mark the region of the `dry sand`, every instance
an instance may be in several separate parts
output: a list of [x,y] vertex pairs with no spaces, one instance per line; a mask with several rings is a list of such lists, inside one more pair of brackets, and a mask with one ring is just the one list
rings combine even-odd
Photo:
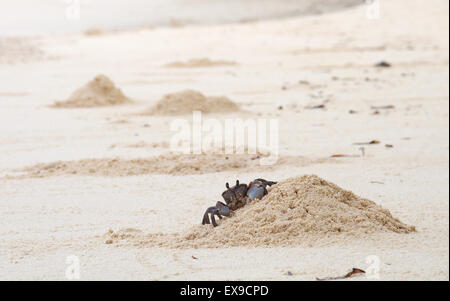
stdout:
[[82,87],[73,92],[71,96],[65,101],[59,101],[54,104],[53,107],[58,108],[86,108],[93,107],[117,105],[130,103],[132,101],[124,95],[120,89],[116,87],[114,83],[106,75],[99,75]]
[[212,248],[235,247],[315,247],[336,244],[357,239],[362,240],[375,232],[392,232],[400,234],[405,234],[415,232],[415,227],[407,225],[392,216],[389,210],[383,208],[372,201],[360,197],[314,175],[307,175],[290,178],[282,181],[269,189],[269,193],[261,200],[256,200],[239,210],[235,211],[231,217],[219,221],[218,227],[200,225],[180,235],[149,234],[145,235],[134,229],[123,229],[116,232],[110,230],[106,235],[110,237],[105,241],[111,245],[115,239],[124,240],[134,245],[147,246],[156,246],[174,248]]
[[[174,153],[168,153],[146,159],[145,158],[129,159],[127,160],[119,158],[86,159],[75,161],[61,161],[49,163],[41,163],[21,169],[11,171],[10,178],[47,177],[51,177],[67,175],[94,175],[116,177],[137,175],[158,174],[180,175],[203,174],[220,172],[232,170],[237,171],[264,171],[276,168],[272,165],[260,166],[260,159],[269,156],[261,153],[255,154],[234,154],[230,155],[214,153],[204,153],[199,155]],[[285,156],[287,157],[278,158],[277,166],[288,165],[303,166],[325,162],[329,159],[311,159],[300,157]]]
[[208,97],[197,91],[191,90],[187,90],[179,92],[167,94],[147,113],[155,115],[175,115],[192,114],[193,111],[200,111],[203,113],[224,113],[235,112],[239,110],[239,107],[232,101],[226,97],[222,96],[208,96]]
[[202,58],[198,59],[191,59],[187,61],[183,62],[178,61],[166,64],[165,67],[174,68],[201,68],[207,67],[228,66],[233,66],[237,65],[237,63],[233,61],[221,60],[211,60],[207,58]]
[[33,38],[7,37],[0,37],[0,64],[13,64],[26,63],[32,61],[38,61],[51,59],[40,47],[39,39]]
[[[376,257],[381,280],[449,280],[449,126],[448,1],[382,1],[381,19],[369,20],[364,6],[320,15],[225,25],[145,29],[101,35],[68,34],[45,36],[17,41],[9,40],[0,62],[0,280],[65,280],[68,255],[80,258],[80,280],[308,280],[341,274],[353,267],[367,269]],[[226,114],[219,110],[208,116],[222,120],[229,117],[279,119],[280,162],[269,168],[261,168],[248,156],[231,164],[218,155],[193,158],[169,156],[167,146],[173,134],[169,129],[172,119],[192,117],[168,114],[136,114],[156,105],[166,94],[188,89],[200,92],[206,95],[227,95],[241,110]],[[280,182],[265,199],[243,208],[216,228],[199,226],[204,210],[219,201],[226,182],[247,182],[260,177]],[[134,101],[132,105],[85,107],[63,110],[51,108],[52,100],[64,98],[99,73],[114,78],[114,86]],[[218,66],[214,68],[160,68],[167,62],[184,62],[205,56],[239,62],[239,66]],[[379,61],[388,61],[392,67],[375,68]],[[355,145],[376,140],[377,144]],[[297,177],[306,173],[319,176]]]

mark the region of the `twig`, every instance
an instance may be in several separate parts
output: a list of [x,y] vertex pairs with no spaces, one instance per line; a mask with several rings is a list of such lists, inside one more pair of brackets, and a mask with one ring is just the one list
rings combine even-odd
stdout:
[[395,106],[393,105],[387,105],[383,106],[371,106],[371,109],[375,110],[386,109],[395,109]]
[[361,142],[353,143],[353,145],[369,145],[378,144],[381,142],[377,140],[373,140],[369,142]]

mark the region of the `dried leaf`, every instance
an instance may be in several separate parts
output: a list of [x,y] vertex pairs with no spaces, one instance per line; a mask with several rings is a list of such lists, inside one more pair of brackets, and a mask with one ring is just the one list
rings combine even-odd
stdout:
[[332,158],[336,158],[351,157],[359,157],[359,155],[353,155],[339,154],[335,154],[330,157]]
[[337,280],[346,279],[352,277],[353,275],[360,274],[364,274],[365,272],[364,270],[357,268],[352,268],[352,270],[346,274],[342,276],[333,277],[329,277],[321,278],[316,277],[316,280],[320,281]]
[[369,142],[359,142],[353,144],[355,145],[369,145],[378,144],[381,142],[377,140],[373,140]]

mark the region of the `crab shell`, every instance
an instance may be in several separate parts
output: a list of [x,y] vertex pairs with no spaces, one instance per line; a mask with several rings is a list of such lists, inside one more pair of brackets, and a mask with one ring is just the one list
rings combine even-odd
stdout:
[[226,203],[229,208],[233,211],[242,207],[250,202],[255,199],[262,199],[267,192],[264,184],[258,180],[254,180],[249,185],[236,183],[236,185],[223,192],[222,196]]

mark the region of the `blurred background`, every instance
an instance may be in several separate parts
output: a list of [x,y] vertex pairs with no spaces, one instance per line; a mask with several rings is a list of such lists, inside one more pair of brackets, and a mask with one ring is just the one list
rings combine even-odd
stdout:
[[131,29],[147,26],[178,26],[190,24],[210,24],[252,21],[266,19],[276,19],[293,16],[324,13],[364,3],[364,0],[223,0],[84,0],[18,0],[10,1],[2,0],[0,4],[0,35],[29,35],[57,33],[83,32],[90,29],[115,30]]

